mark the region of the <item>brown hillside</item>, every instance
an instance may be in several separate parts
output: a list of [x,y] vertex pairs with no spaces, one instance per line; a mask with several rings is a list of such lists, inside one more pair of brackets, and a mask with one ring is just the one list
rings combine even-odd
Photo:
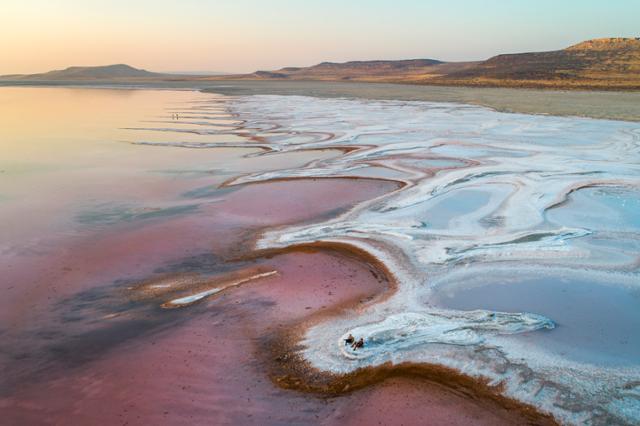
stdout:
[[429,59],[394,61],[358,61],[342,63],[325,62],[311,67],[287,67],[273,72],[263,71],[241,76],[230,76],[222,78],[305,80],[391,82],[421,84],[510,87],[569,88],[618,90],[640,90],[640,38],[607,38],[586,41],[558,51],[498,55],[483,62],[445,62]]
[[[412,59],[410,60],[388,60],[354,61],[343,63],[325,62],[309,67],[286,67],[274,72],[276,78],[285,78],[297,80],[341,80],[364,81],[410,81],[415,79],[436,77],[445,74],[453,65],[457,71],[463,69],[470,63],[453,64],[431,59]],[[264,76],[264,72],[258,72],[254,74],[260,77]]]
[[640,39],[628,38],[609,38],[586,41],[563,50],[544,52],[499,55],[479,64],[472,68],[451,73],[443,77],[441,82],[449,82],[494,85],[515,85],[583,87],[610,88],[640,88]]

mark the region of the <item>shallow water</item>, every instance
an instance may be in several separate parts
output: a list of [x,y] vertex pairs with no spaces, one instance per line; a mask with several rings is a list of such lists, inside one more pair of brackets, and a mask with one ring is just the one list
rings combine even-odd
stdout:
[[[210,244],[198,237],[207,226],[233,227],[250,226],[264,227],[255,248],[285,248],[319,242],[342,243],[358,247],[385,263],[399,286],[391,297],[313,325],[304,337],[302,355],[318,369],[345,373],[365,366],[413,361],[443,365],[502,386],[504,393],[572,423],[640,422],[640,366],[637,340],[640,236],[639,226],[640,126],[635,123],[577,118],[501,113],[477,106],[429,102],[322,99],[294,96],[248,96],[226,97],[193,93],[140,91],[130,95],[127,109],[97,116],[103,118],[86,129],[82,104],[74,101],[73,120],[60,127],[54,104],[41,107],[43,128],[29,136],[40,143],[24,145],[25,132],[20,117],[32,110],[17,104],[14,124],[4,129],[12,143],[3,147],[0,219],[4,219],[2,247],[3,263],[12,267],[54,255],[66,237],[92,238],[96,232],[140,226],[155,221],[176,221],[174,238],[183,231],[197,248]],[[371,192],[352,208],[314,214],[312,189],[300,194],[289,204],[274,200],[271,192],[240,184],[299,178],[312,178],[373,177],[401,182],[403,187]],[[112,279],[144,274],[139,262],[158,263],[162,258],[143,259],[110,272]],[[359,353],[346,349],[341,339],[350,332],[369,341]],[[297,180],[278,182],[283,197],[299,188]],[[335,182],[335,199],[346,199],[351,186]],[[70,89],[1,89],[12,96],[16,90],[59,90],[67,96],[80,96]],[[104,102],[124,95],[118,91],[103,91]],[[270,216],[248,205],[272,205]],[[332,195],[319,191],[320,203],[330,204]],[[23,296],[6,298],[6,305],[27,299]]]
[[[292,223],[308,223],[335,216],[357,203],[398,188],[398,183],[351,179],[283,181],[246,186],[220,187],[225,180],[251,172],[275,170],[338,156],[340,151],[295,152],[257,158],[256,140],[240,135],[215,138],[239,144],[237,148],[206,149],[211,134],[193,136],[199,149],[181,148],[182,132],[137,130],[151,120],[170,120],[173,110],[181,111],[175,127],[188,127],[183,112],[204,101],[217,105],[221,97],[190,92],[28,88],[0,90],[0,271],[0,415],[6,424],[123,424],[226,423],[281,424],[304,423],[338,414],[354,399],[348,396],[329,403],[315,396],[282,390],[268,380],[268,365],[255,354],[256,343],[284,325],[301,321],[336,304],[356,303],[385,290],[385,281],[372,274],[370,265],[336,254],[307,251],[241,260],[260,229]],[[226,111],[204,105],[208,121],[238,125],[238,120]],[[489,425],[494,413],[457,399],[464,409],[457,419],[479,412]],[[162,143],[175,141],[179,146],[140,146],[140,138]]]
[[515,274],[511,272],[500,275],[495,273],[491,280],[480,279],[474,274],[457,276],[455,282],[442,283],[442,290],[433,294],[433,303],[457,310],[487,309],[512,312],[537,312],[549,318],[553,318],[556,326],[552,333],[534,333],[522,336],[524,344],[543,347],[557,355],[590,364],[606,365],[640,365],[640,313],[637,305],[640,301],[640,288],[615,286],[606,277],[566,271],[553,273],[535,272]]

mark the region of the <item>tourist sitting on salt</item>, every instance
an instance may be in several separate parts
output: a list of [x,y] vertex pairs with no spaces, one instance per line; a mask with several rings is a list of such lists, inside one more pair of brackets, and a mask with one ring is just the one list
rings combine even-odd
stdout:
[[354,351],[358,349],[363,347],[364,345],[364,339],[362,338],[361,337],[358,341],[353,343],[352,346],[352,347]]

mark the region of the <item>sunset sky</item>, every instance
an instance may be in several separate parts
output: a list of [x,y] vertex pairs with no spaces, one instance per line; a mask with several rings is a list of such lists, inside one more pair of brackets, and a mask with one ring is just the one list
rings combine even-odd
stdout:
[[500,53],[559,49],[589,38],[617,36],[640,37],[640,1],[636,0],[515,0],[507,1],[447,0],[344,1],[244,0],[139,0],[77,0],[4,0],[0,17],[0,74],[41,72],[73,65],[97,65],[124,63],[155,71],[211,71],[244,72],[288,66],[304,66],[326,61],[415,58],[434,58],[444,60],[479,60]]

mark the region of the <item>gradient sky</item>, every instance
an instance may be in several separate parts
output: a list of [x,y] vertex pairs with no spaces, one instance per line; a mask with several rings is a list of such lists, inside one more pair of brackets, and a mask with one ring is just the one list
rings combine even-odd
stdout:
[[181,0],[3,0],[0,12],[0,74],[41,72],[73,65],[97,65],[124,63],[155,71],[212,71],[245,72],[261,69],[311,65],[323,61],[417,58],[434,58],[444,60],[479,60],[501,53],[559,49],[586,39],[611,36],[640,37],[640,0],[392,0]]

